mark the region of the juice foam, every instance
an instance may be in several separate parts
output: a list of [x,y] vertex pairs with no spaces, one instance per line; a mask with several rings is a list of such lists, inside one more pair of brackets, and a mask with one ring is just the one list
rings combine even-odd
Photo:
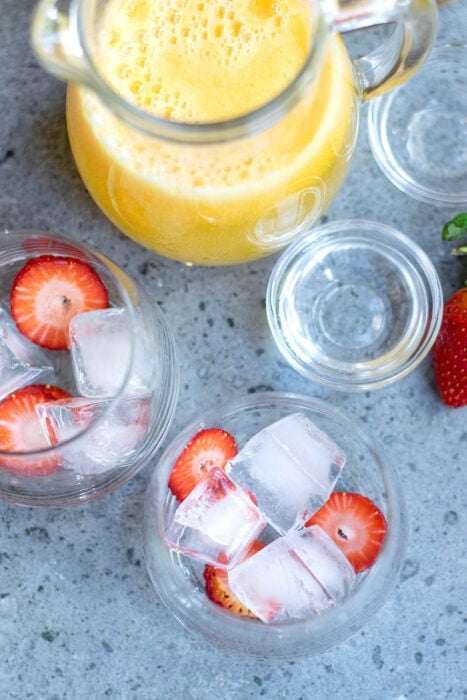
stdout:
[[[116,225],[141,244],[165,256],[198,264],[231,264],[263,256],[285,245],[293,233],[324,210],[345,177],[355,136],[357,107],[350,63],[340,38],[329,39],[324,67],[309,94],[276,125],[259,135],[231,143],[197,147],[169,144],[131,130],[109,112],[92,92],[72,85],[68,90],[67,115],[71,146],[80,173],[93,198]],[[202,1],[114,0],[109,4],[100,24],[97,60],[114,90],[141,109],[164,118],[184,122],[213,122],[248,113],[281,92],[292,80],[306,59],[310,30],[305,4],[297,0],[273,1]]]
[[280,15],[274,2],[263,0],[237,0],[168,2],[164,0],[115,0],[108,7],[102,26],[99,44],[99,59],[105,58],[107,78],[116,91],[144,110],[177,121],[199,122],[223,120],[248,112],[269,100],[291,82],[306,58],[308,46],[307,16],[302,2],[282,2]]

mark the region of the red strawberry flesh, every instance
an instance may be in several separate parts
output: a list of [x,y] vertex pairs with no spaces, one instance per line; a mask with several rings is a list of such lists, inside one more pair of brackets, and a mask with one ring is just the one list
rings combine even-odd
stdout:
[[224,470],[227,462],[237,454],[237,446],[233,437],[227,432],[218,428],[210,428],[202,430],[195,434],[180,454],[170,474],[168,485],[174,496],[180,501],[184,500],[201,479],[214,467]]
[[[48,448],[49,444],[41,426],[39,418],[35,408],[38,404],[60,400],[71,397],[67,392],[56,386],[35,384],[27,386],[13,392],[0,402],[0,452],[31,452],[40,451]],[[55,471],[58,465],[57,457],[47,457],[32,461],[17,457],[7,458],[3,457],[1,463],[11,467],[16,471],[43,474]]]
[[[211,601],[233,613],[239,616],[246,617],[257,618],[231,591],[228,579],[228,570],[208,564],[204,567],[203,575],[205,580],[206,594]],[[262,542],[256,541],[251,545],[243,559],[248,558],[257,552],[265,546]]]
[[11,314],[20,332],[32,341],[43,347],[56,350],[63,350],[69,347],[68,329],[70,321],[77,313],[109,307],[109,300],[107,290],[97,273],[87,263],[72,257],[43,255],[29,260],[17,274],[12,286],[10,298]]
[[435,379],[440,396],[443,402],[450,407],[457,408],[467,405],[467,288],[462,288],[450,297],[444,306],[443,317],[440,330],[432,349],[432,361]]
[[358,573],[372,566],[379,554],[384,538],[386,530],[386,521],[383,514],[370,499],[357,493],[339,492],[333,492],[328,500],[307,522],[304,526],[318,525],[322,528],[341,550]]

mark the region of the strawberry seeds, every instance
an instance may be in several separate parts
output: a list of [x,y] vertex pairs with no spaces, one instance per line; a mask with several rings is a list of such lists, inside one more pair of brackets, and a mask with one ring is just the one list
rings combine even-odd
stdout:
[[238,452],[235,438],[220,428],[203,429],[192,437],[176,460],[169,477],[168,487],[179,502],[165,531],[166,543],[173,550],[203,563],[206,595],[212,602],[239,616],[256,618],[265,623],[302,619],[322,612],[344,600],[354,586],[357,576],[374,565],[382,548],[387,526],[384,515],[370,499],[360,494],[334,490],[347,458],[335,443],[302,413],[294,413],[257,432]]
[[43,347],[55,350],[64,350],[69,348],[69,339],[68,330],[71,319],[77,314],[97,309],[107,308],[109,304],[108,292],[100,278],[90,265],[76,258],[47,255],[42,255],[28,261],[19,272],[13,282],[10,298],[11,314],[20,332],[32,341]]
[[[160,360],[154,352],[152,330],[139,304],[130,309],[124,304],[110,303],[108,290],[97,271],[101,267],[96,260],[96,268],[72,254],[64,255],[64,246],[58,246],[56,256],[49,253],[30,258],[14,276],[9,293],[11,316],[0,307],[0,450],[2,454],[1,467],[20,477],[41,476],[61,470],[84,476],[98,475],[140,461],[153,427],[151,403]],[[118,298],[118,284],[115,288],[115,303]],[[77,249],[68,245],[71,253]],[[149,360],[147,348],[152,348]]]

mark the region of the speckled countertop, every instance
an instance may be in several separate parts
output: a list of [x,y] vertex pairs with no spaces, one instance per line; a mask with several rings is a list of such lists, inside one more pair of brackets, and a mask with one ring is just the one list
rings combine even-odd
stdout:
[[[227,394],[233,398],[263,389],[292,391],[322,397],[354,416],[368,431],[378,437],[399,468],[406,491],[410,522],[410,541],[400,581],[388,602],[363,630],[337,648],[321,656],[284,663],[266,663],[224,655],[183,629],[159,601],[145,570],[141,538],[142,499],[155,459],[119,491],[89,504],[64,510],[37,510],[0,503],[0,696],[1,700],[107,698],[139,700],[218,697],[224,700],[262,697],[299,699],[424,700],[462,697],[465,678],[462,605],[465,601],[465,469],[467,465],[467,409],[449,410],[438,400],[429,360],[396,385],[373,393],[343,395],[307,382],[286,365],[276,349],[267,326],[264,304],[266,283],[275,258],[235,268],[198,270],[159,258],[130,242],[105,220],[86,193],[71,159],[64,123],[64,86],[39,68],[28,47],[28,28],[34,0],[2,0],[0,30],[1,113],[0,124],[0,228],[37,228],[60,231],[96,246],[148,285],[169,320],[178,344],[181,367],[181,393],[171,435],[201,408],[212,406]],[[435,261],[446,296],[465,278],[465,269],[440,240],[439,230],[453,212],[418,203],[402,194],[385,179],[372,158],[366,138],[366,111],[363,107],[358,149],[348,180],[327,214],[329,218],[359,217],[383,221],[411,235]],[[442,7],[440,40],[466,41],[467,0]]]

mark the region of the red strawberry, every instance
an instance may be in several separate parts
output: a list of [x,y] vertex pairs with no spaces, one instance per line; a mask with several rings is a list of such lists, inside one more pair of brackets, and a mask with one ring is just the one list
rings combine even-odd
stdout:
[[86,263],[72,257],[43,255],[29,260],[18,273],[13,283],[10,298],[11,314],[20,332],[34,342],[43,347],[56,350],[63,350],[69,347],[68,329],[70,321],[76,314],[86,311],[109,307],[109,300],[107,290],[97,273]]
[[459,407],[467,405],[467,287],[463,287],[452,296],[445,303],[441,328],[432,349],[432,360],[435,378],[439,393],[444,403],[451,407]]
[[[228,571],[224,569],[209,564],[205,566],[203,574],[205,580],[206,590],[206,594],[211,601],[237,615],[256,619],[256,616],[245,606],[238,599],[232,592],[229,585],[228,576]],[[244,558],[245,559],[253,555],[265,546],[262,542],[257,541],[252,543]]]
[[[0,451],[9,452],[25,452],[46,449],[49,445],[41,427],[40,421],[35,409],[37,404],[69,398],[70,394],[56,386],[36,384],[24,387],[8,395],[0,404]],[[2,457],[0,464],[5,465],[25,475],[42,475],[55,471],[58,467],[58,457],[49,457],[42,460],[28,461],[27,458],[12,457],[7,459]]]
[[211,428],[198,431],[185,447],[178,458],[172,470],[168,483],[170,489],[178,501],[183,501],[200,480],[214,467],[225,469],[226,463],[237,454],[237,446],[233,437],[227,432],[218,428]]
[[328,500],[307,522],[304,526],[318,525],[328,534],[343,552],[357,573],[369,568],[375,561],[380,551],[386,530],[386,521],[383,514],[370,499],[357,493],[333,492]]

